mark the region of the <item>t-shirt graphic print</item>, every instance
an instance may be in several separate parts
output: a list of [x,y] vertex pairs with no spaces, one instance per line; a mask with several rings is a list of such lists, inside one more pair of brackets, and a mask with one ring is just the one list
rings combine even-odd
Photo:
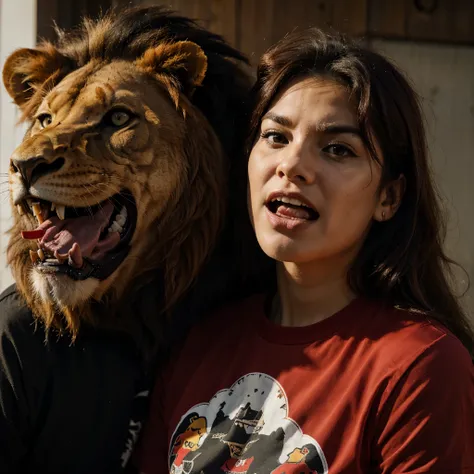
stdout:
[[171,474],[267,474],[327,474],[328,468],[325,457],[319,445],[311,436],[304,434],[296,422],[288,417],[288,399],[283,388],[274,378],[262,373],[250,373],[241,377],[229,388],[221,390],[215,394],[209,402],[197,404],[187,411],[182,417],[171,438],[169,449],[169,468]]

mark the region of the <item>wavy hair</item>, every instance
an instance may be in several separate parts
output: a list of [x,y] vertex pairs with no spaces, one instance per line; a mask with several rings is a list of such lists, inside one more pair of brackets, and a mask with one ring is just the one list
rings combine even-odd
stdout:
[[381,187],[403,174],[406,179],[406,190],[400,207],[392,219],[384,222],[374,222],[364,243],[348,274],[349,284],[357,294],[382,299],[394,305],[410,310],[421,311],[440,322],[459,338],[472,355],[474,355],[474,335],[468,319],[452,289],[452,262],[443,249],[446,227],[438,193],[430,170],[422,112],[417,95],[403,74],[389,61],[381,55],[347,38],[329,35],[315,28],[288,34],[264,54],[258,66],[257,79],[253,92],[254,109],[250,124],[248,153],[258,136],[261,120],[279,92],[295,78],[313,75],[331,77],[347,87],[357,104],[358,121],[366,145],[374,160],[380,162],[376,154],[373,137],[379,145],[383,154]]

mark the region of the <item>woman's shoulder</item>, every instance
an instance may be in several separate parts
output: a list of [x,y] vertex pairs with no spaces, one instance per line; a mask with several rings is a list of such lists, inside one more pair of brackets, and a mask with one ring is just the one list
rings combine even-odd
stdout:
[[440,322],[428,313],[416,310],[405,309],[395,306],[372,302],[373,314],[366,332],[366,337],[370,340],[374,350],[374,354],[381,363],[398,371],[403,371],[415,366],[424,359],[429,359],[429,367],[433,370],[443,369],[450,365],[460,368],[464,367],[467,371],[471,372],[473,366],[471,356],[466,348],[457,337]]

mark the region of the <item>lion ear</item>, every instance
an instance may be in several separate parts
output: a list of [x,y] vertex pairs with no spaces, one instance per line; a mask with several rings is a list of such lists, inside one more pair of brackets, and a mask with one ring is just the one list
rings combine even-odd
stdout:
[[19,107],[23,108],[35,93],[39,89],[47,83],[54,84],[60,76],[66,66],[67,59],[62,55],[51,45],[46,45],[41,49],[32,49],[26,48],[20,49],[12,53],[7,59],[3,68],[3,82],[8,93]]
[[204,79],[207,68],[207,58],[204,52],[196,43],[188,41],[181,41],[174,43],[167,43],[148,49],[141,58],[136,61],[137,66],[149,72],[157,74],[163,73],[171,75],[178,80],[183,92],[189,95],[193,92],[195,88],[201,85]]

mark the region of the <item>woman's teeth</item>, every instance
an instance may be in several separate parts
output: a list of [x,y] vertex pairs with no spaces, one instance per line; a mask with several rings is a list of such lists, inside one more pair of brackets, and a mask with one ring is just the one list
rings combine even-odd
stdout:
[[296,206],[300,206],[309,208],[309,207],[298,199],[289,197],[285,197],[283,196],[274,199],[270,202],[281,202],[291,204]]

